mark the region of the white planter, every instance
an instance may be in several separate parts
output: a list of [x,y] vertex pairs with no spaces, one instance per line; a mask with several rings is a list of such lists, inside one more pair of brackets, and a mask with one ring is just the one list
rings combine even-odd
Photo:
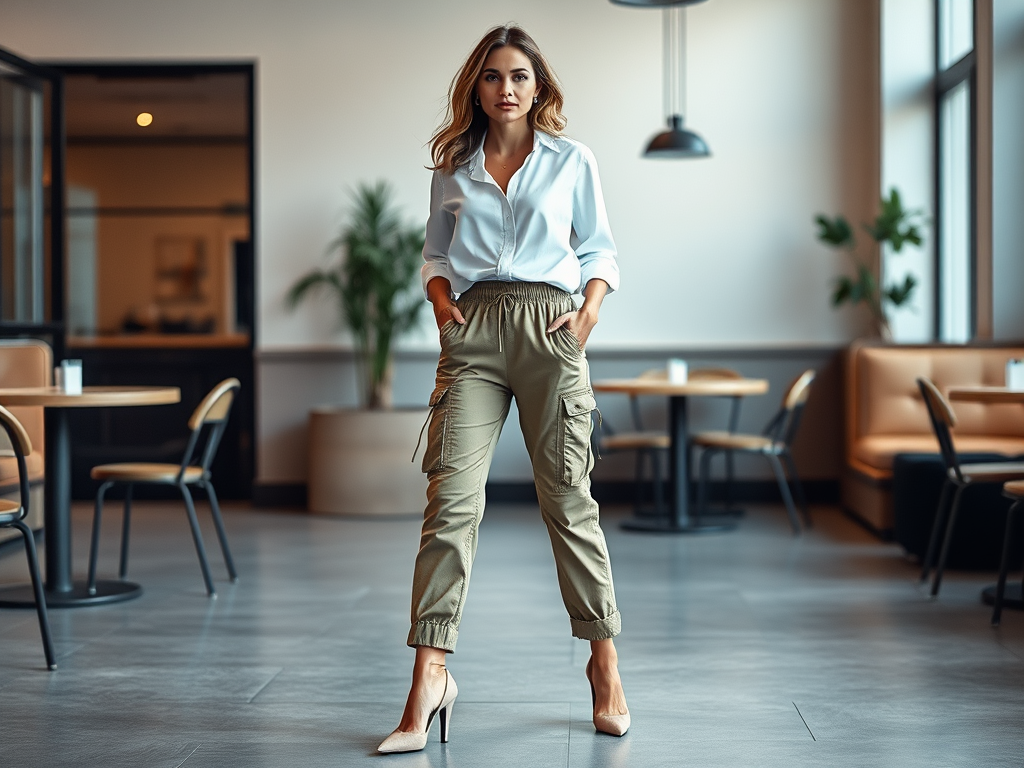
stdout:
[[427,409],[401,409],[390,411],[372,411],[322,406],[310,412],[308,437],[309,441],[308,506],[311,512],[368,515],[398,515],[421,514],[425,505],[427,480],[420,470],[420,460],[410,461],[420,431],[427,416]]

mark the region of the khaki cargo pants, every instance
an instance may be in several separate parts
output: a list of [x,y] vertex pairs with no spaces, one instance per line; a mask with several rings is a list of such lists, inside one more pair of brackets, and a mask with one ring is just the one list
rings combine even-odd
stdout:
[[442,350],[430,406],[423,470],[428,476],[427,503],[414,576],[409,646],[425,645],[454,652],[484,508],[484,488],[492,456],[513,396],[519,409],[520,423],[532,464],[541,513],[552,544],[561,594],[569,616],[573,635],[586,641],[613,638],[620,629],[605,538],[599,524],[599,507],[590,495],[592,413],[597,406],[590,386],[588,366],[575,338],[564,326],[550,335],[545,330],[556,317],[575,308],[568,293],[543,283],[480,282],[463,294],[457,303],[466,320],[465,326],[449,321],[440,331]]

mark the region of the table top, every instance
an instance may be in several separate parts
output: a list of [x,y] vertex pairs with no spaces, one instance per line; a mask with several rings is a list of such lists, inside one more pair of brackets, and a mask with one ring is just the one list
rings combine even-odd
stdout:
[[174,404],[180,402],[181,395],[179,387],[130,386],[88,386],[83,388],[82,394],[69,394],[56,387],[0,388],[0,405],[9,406],[82,407],[106,407]]
[[983,403],[998,404],[1015,403],[1024,404],[1024,390],[1011,389],[1004,387],[951,387],[947,393],[950,400]]
[[595,391],[623,393],[636,395],[699,396],[741,396],[765,394],[769,389],[769,382],[765,379],[726,379],[722,378],[692,379],[685,382],[675,383],[663,378],[633,378],[631,379],[608,379],[595,381],[592,386]]

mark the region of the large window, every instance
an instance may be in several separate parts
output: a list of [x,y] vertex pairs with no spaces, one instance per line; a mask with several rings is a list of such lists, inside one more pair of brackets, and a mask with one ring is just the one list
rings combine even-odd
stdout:
[[936,0],[937,37],[936,42],[937,197],[935,230],[937,237],[937,267],[936,324],[940,341],[965,342],[974,337],[977,325],[976,290],[976,205],[975,182],[976,128],[976,69],[974,39],[975,0]]

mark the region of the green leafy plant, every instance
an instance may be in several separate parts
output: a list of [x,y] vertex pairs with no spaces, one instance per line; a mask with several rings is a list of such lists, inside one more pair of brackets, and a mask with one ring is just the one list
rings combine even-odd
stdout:
[[[854,230],[843,216],[831,218],[820,214],[814,218],[819,227],[818,240],[832,247],[846,251],[854,262],[855,276],[843,275],[836,278],[831,299],[833,306],[837,307],[847,302],[853,304],[864,303],[871,313],[879,335],[886,339],[891,338],[888,307],[899,307],[909,302],[918,283],[917,279],[911,274],[906,275],[902,283],[895,282],[883,287],[875,273],[864,260],[855,254],[856,240]],[[888,196],[881,199],[881,210],[872,224],[862,224],[864,229],[877,244],[889,243],[894,253],[900,253],[905,245],[921,246],[922,241],[923,215],[920,210],[905,210],[898,189],[892,188]]]
[[352,193],[353,207],[348,220],[339,237],[330,244],[326,254],[336,257],[330,265],[307,272],[291,287],[287,296],[287,304],[293,308],[314,289],[328,289],[339,303],[339,320],[343,319],[356,338],[364,404],[371,409],[391,408],[392,345],[397,337],[414,326],[425,301],[412,287],[422,262],[424,227],[404,224],[400,211],[391,203],[392,191],[386,182],[379,181],[374,185],[362,184]]

